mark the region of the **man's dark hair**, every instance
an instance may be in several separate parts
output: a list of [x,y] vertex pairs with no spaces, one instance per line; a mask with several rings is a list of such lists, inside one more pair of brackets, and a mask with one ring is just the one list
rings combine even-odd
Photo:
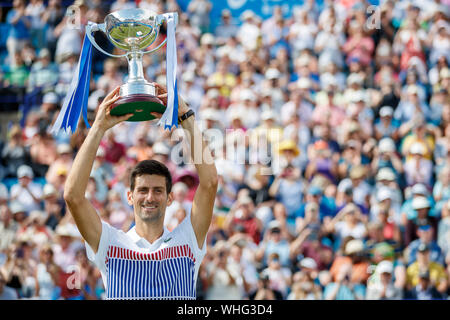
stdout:
[[157,175],[164,176],[166,181],[166,190],[167,194],[171,192],[172,184],[172,178],[170,173],[167,167],[162,163],[158,161],[154,160],[143,160],[136,165],[133,169],[130,175],[130,188],[132,192],[134,190],[136,177],[141,176],[146,174],[151,175]]

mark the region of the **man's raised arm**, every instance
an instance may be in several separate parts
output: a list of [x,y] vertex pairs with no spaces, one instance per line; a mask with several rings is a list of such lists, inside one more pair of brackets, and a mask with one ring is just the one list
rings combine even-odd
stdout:
[[94,123],[89,131],[87,136],[77,154],[65,184],[64,193],[64,199],[70,211],[81,234],[87,243],[88,243],[95,253],[97,252],[102,230],[101,220],[91,203],[85,196],[86,189],[96,154],[102,138],[105,132],[114,125],[130,118],[132,114],[119,117],[109,115],[113,103],[119,99],[119,86],[106,96],[106,97],[99,107]]
[[[191,152],[191,158],[194,162],[199,178],[199,185],[194,196],[191,213],[191,221],[197,240],[199,248],[202,248],[203,243],[211,223],[215,198],[217,192],[218,178],[214,160],[201,131],[194,120],[194,116],[190,116],[185,120],[181,122],[181,126],[188,132],[187,136],[189,140],[189,144]],[[189,111],[188,107],[181,97],[178,97],[178,113],[179,117]],[[158,88],[158,97],[165,102],[166,93],[165,89],[159,85],[155,84]]]

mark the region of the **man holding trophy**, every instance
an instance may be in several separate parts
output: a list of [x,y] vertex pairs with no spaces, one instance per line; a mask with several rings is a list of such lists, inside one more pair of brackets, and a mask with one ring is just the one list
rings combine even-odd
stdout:
[[[194,114],[176,92],[176,51],[175,56],[175,72],[168,76],[168,90],[155,83],[147,83],[143,77],[142,64],[142,49],[151,44],[157,35],[156,23],[161,23],[160,17],[146,10],[132,9],[118,11],[108,15],[103,26],[87,26],[87,37],[91,38],[92,29],[108,32],[108,36],[115,45],[120,44],[121,48],[129,51],[126,55],[130,65],[130,75],[127,83],[109,93],[100,105],[93,124],[75,159],[65,185],[64,198],[81,234],[85,240],[89,259],[100,269],[105,287],[107,299],[196,299],[196,283],[200,264],[206,252],[206,235],[211,221],[218,180],[213,158],[194,119]],[[190,144],[191,158],[195,159],[195,165],[199,178],[199,184],[193,201],[191,213],[170,233],[163,225],[166,207],[170,206],[173,196],[171,191],[172,179],[169,171],[165,165],[155,160],[145,160],[137,164],[131,172],[130,189],[127,193],[128,203],[134,207],[135,225],[128,233],[115,229],[101,219],[85,194],[90,174],[100,142],[106,131],[121,122],[147,120],[160,117],[159,123],[169,128],[178,123],[184,128]],[[55,129],[67,128],[72,131],[77,126],[68,127],[71,115],[77,104],[82,106],[74,117],[78,121],[85,98],[85,90],[76,91],[84,86],[85,66],[82,53],[79,66],[78,83],[73,86],[72,96],[68,94]],[[173,54],[174,41],[170,37],[170,16],[168,22],[167,50]],[[174,70],[168,66],[168,72]]]

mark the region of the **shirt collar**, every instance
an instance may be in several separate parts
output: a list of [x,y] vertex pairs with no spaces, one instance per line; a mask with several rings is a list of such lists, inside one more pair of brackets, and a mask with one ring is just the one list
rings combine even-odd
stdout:
[[136,230],[136,226],[133,226],[127,233],[127,234],[132,240],[136,244],[141,247],[151,247],[156,245],[160,243],[162,239],[166,237],[169,232],[167,228],[165,227],[164,227],[162,236],[160,237],[152,243],[137,234]]

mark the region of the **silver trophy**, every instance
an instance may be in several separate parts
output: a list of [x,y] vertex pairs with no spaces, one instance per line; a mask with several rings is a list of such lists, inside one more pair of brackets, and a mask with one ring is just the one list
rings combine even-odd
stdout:
[[[101,52],[111,57],[118,58],[126,57],[128,61],[129,75],[128,81],[120,87],[120,94],[121,98],[116,102],[111,111],[112,115],[122,115],[130,113],[135,113],[128,121],[144,121],[155,118],[149,113],[155,111],[163,114],[165,107],[161,101],[156,96],[156,90],[154,85],[150,83],[144,78],[143,63],[143,55],[154,52],[166,44],[167,38],[153,50],[143,51],[155,41],[158,36],[160,27],[166,19],[164,15],[160,15],[148,10],[140,9],[124,9],[108,14],[103,24],[89,23],[86,27],[86,32],[87,36],[95,48]],[[121,55],[110,54],[104,50],[96,43],[92,33],[98,31],[102,31],[115,47],[127,52]]]

